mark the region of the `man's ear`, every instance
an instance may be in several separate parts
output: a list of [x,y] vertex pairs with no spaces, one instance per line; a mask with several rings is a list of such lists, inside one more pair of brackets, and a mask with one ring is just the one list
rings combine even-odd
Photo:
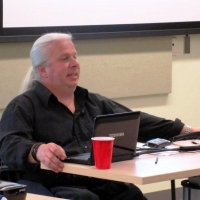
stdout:
[[46,78],[48,76],[46,68],[47,67],[41,66],[36,67],[38,68],[38,71],[41,77]]

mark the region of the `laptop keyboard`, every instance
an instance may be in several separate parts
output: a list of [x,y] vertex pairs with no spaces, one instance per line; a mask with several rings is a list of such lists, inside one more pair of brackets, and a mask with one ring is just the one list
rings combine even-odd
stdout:
[[72,156],[69,156],[68,159],[88,159],[90,157],[90,153],[85,153],[76,155]]

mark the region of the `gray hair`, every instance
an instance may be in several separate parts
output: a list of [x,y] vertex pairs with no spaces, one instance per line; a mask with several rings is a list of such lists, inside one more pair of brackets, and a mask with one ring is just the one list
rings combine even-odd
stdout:
[[39,77],[38,73],[37,68],[39,65],[43,65],[44,66],[48,64],[48,59],[50,55],[50,53],[49,48],[47,48],[49,45],[58,40],[66,39],[68,40],[72,40],[72,36],[71,34],[61,33],[49,33],[42,36],[35,41],[32,47],[30,54],[32,64],[34,73],[35,73],[35,77],[38,81]]
[[64,39],[67,40],[72,40],[72,35],[68,33],[69,34],[63,33],[48,33],[38,38],[34,43],[30,52],[31,62],[32,62],[32,66],[28,71],[22,84],[20,91],[20,93],[24,92],[28,90],[32,89],[34,80],[38,80],[40,79],[37,67],[40,65],[46,66],[48,64],[48,60],[50,55],[50,51],[47,47],[54,42],[60,40]]
[[28,70],[22,83],[19,93],[22,93],[27,91],[33,88],[33,83],[35,79],[35,75],[33,71],[33,67],[31,66]]

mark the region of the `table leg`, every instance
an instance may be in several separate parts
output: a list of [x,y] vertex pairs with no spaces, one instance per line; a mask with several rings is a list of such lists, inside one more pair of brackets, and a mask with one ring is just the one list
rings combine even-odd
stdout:
[[188,188],[188,200],[191,200],[191,190],[192,189]]
[[175,186],[175,180],[171,180],[171,198],[172,200],[176,200]]

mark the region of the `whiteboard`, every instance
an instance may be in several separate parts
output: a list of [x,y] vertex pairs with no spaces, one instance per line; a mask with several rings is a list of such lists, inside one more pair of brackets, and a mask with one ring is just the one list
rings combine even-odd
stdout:
[[177,22],[181,22],[200,21],[200,0],[123,0],[52,0],[3,0],[3,28],[28,27],[62,26],[97,25],[124,24],[135,24],[154,23]]

